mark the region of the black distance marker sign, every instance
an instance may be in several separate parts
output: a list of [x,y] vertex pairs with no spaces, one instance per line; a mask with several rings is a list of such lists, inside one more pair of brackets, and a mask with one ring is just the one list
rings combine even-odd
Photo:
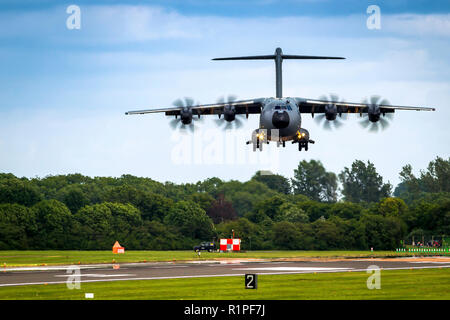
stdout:
[[248,289],[257,289],[257,274],[245,274],[245,288]]

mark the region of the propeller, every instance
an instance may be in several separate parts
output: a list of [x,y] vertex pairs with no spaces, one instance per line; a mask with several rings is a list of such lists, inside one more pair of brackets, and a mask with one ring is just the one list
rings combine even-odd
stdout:
[[237,100],[237,97],[233,95],[229,95],[225,101],[224,97],[219,98],[217,101],[218,104],[225,104],[223,114],[219,114],[219,119],[216,119],[215,122],[217,126],[225,130],[232,129],[238,129],[242,127],[244,123],[243,122],[243,115],[239,114],[236,114],[234,106],[230,105]]
[[330,94],[329,96],[323,95],[318,99],[329,102],[329,104],[325,106],[325,113],[317,115],[314,118],[317,124],[322,126],[325,130],[339,129],[343,125],[343,121],[341,120],[342,116],[347,117],[346,111],[342,107],[338,106],[334,103],[344,101],[339,99],[338,95],[334,94]]
[[389,127],[390,123],[393,118],[393,113],[381,113],[380,105],[388,105],[391,103],[386,99],[382,99],[379,95],[374,95],[369,98],[364,99],[362,103],[367,104],[368,108],[367,113],[363,114],[364,119],[359,122],[362,127],[370,132],[376,133],[376,132],[384,130]]
[[173,102],[173,105],[181,109],[180,112],[180,116],[170,121],[170,125],[172,129],[179,130],[184,130],[189,129],[192,133],[194,130],[194,125],[192,121],[199,121],[203,120],[199,117],[193,117],[192,107],[194,104],[194,99],[187,97],[185,97],[184,100],[178,99]]

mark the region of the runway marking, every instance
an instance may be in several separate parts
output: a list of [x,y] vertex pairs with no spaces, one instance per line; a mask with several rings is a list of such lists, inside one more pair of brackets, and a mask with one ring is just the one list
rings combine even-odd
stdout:
[[[77,276],[84,277],[97,277],[101,278],[114,277],[135,276],[135,274],[80,274],[76,276],[79,277]],[[66,274],[62,275],[55,275],[55,277],[73,277],[73,275],[71,274]]]
[[[63,270],[63,271],[67,270],[70,266],[56,266],[52,267],[51,266],[47,267],[21,267],[5,268],[1,270],[8,271],[59,271]],[[85,269],[97,269],[100,267],[94,266],[85,266],[81,267],[77,265],[72,265],[78,267],[82,270]]]
[[446,261],[448,262],[440,261],[406,261],[409,263],[425,264],[429,263],[434,264],[447,264],[450,262]]
[[246,270],[259,271],[257,270],[264,271],[335,271],[344,270],[355,269],[353,268],[341,268],[321,267],[252,267],[248,268],[236,268],[232,270]]
[[180,268],[185,268],[189,266],[170,266],[166,267],[160,266],[162,267],[151,267],[148,269],[165,269]]
[[[175,279],[194,278],[217,277],[242,276],[246,275],[243,273],[234,273],[232,274],[221,274],[199,275],[174,276],[154,277],[129,278],[107,279],[80,280],[80,283],[103,282],[121,281],[140,280],[156,280]],[[31,285],[58,284],[65,284],[67,281],[49,281],[45,282],[16,283],[6,284],[0,284],[0,287],[14,286]],[[450,268],[450,265],[443,265],[439,266],[410,267],[382,268],[383,271],[388,270],[404,270],[413,269]],[[268,272],[260,273],[260,275],[275,275],[298,274],[307,274],[312,272],[310,271],[291,271],[289,272]],[[332,270],[322,270],[317,273],[335,273],[340,271]],[[368,270],[365,268],[363,269],[353,269],[352,272],[364,272]]]

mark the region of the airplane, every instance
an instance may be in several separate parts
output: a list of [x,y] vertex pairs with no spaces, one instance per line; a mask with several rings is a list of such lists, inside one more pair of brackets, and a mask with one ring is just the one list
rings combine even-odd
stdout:
[[182,128],[188,126],[193,131],[193,121],[204,115],[217,115],[219,123],[225,121],[228,129],[232,122],[240,123],[238,116],[245,115],[246,119],[251,114],[260,114],[259,128],[252,132],[252,139],[246,142],[253,145],[253,152],[258,149],[262,152],[263,145],[272,141],[284,147],[287,141],[298,144],[298,149],[307,151],[309,143],[314,144],[314,140],[310,139],[310,132],[302,126],[302,114],[310,114],[313,118],[317,114],[316,121],[323,121],[325,129],[330,129],[332,122],[337,129],[341,124],[337,118],[350,113],[357,114],[365,118],[361,122],[362,126],[374,132],[387,127],[388,123],[385,117],[389,118],[397,110],[435,111],[435,108],[423,107],[398,106],[390,105],[388,101],[377,96],[373,96],[368,100],[358,103],[339,101],[338,97],[334,95],[312,99],[297,97],[282,97],[282,60],[295,59],[346,59],[341,57],[298,55],[284,55],[281,48],[276,48],[273,55],[246,56],[219,58],[211,59],[216,61],[223,60],[275,60],[276,86],[276,97],[262,98],[236,101],[234,97],[230,96],[227,101],[223,99],[214,104],[195,104],[192,98],[178,99],[173,103],[175,107],[156,109],[129,111],[124,114],[131,115],[164,112],[166,116],[175,116],[173,126],[180,124]]

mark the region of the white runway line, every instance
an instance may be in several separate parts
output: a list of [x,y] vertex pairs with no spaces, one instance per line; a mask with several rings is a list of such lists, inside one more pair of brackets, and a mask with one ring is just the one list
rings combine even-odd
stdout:
[[166,269],[181,268],[185,268],[189,266],[172,266],[164,267],[160,266],[162,267],[151,267],[148,269]]
[[[50,266],[46,267],[16,267],[8,268],[10,267],[5,268],[1,268],[0,271],[59,271],[63,271],[67,270],[67,269],[72,266]],[[86,266],[72,265],[78,267],[81,269],[97,269],[100,267],[96,266]]]
[[173,262],[145,262],[147,263],[141,262],[143,263],[131,263],[97,264],[88,264],[80,265],[76,264],[66,265],[41,266],[23,267],[0,267],[0,271],[58,271],[62,270],[64,271],[71,267],[75,266],[80,268],[80,270],[89,269],[107,270],[113,267],[114,264],[119,264],[123,268],[134,266],[150,266],[148,267],[159,266],[163,267],[166,265],[173,265]]
[[[79,277],[77,276],[84,277],[97,277],[101,278],[114,277],[123,277],[127,276],[131,277],[136,275],[134,274],[80,274],[76,276]],[[62,275],[55,275],[55,277],[73,277],[73,275],[71,274],[66,274]]]
[[266,271],[337,271],[348,270],[352,270],[355,268],[342,268],[320,267],[255,267],[251,268],[236,268],[232,270],[237,270]]
[[443,262],[445,261],[412,261],[414,262],[410,262],[408,263],[421,264],[429,263],[434,264],[448,264],[450,263],[449,261]]

